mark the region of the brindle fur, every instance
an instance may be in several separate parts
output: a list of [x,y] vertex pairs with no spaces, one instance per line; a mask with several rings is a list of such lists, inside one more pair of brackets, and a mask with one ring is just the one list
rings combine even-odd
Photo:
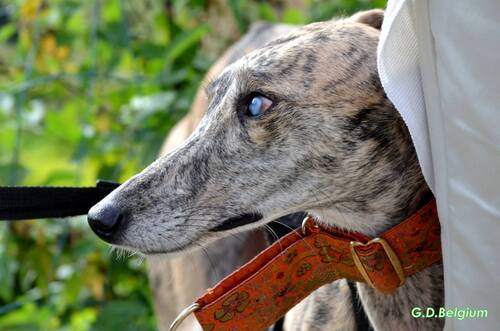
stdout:
[[[423,178],[409,134],[401,118],[383,92],[376,70],[376,50],[382,11],[369,11],[344,20],[311,24],[271,43],[228,66],[207,88],[209,103],[207,111],[200,124],[185,144],[158,160],[127,182],[96,206],[94,212],[111,204],[124,212],[126,225],[118,238],[118,245],[150,255],[159,255],[187,250],[245,230],[254,229],[283,215],[305,210],[314,215],[322,222],[375,237],[415,211],[431,195]],[[443,328],[443,319],[412,319],[410,313],[411,306],[438,307],[443,305],[442,265],[436,265],[412,277],[392,295],[384,295],[360,283],[358,287],[362,303],[375,330],[434,330]],[[286,315],[285,330],[347,330],[355,328],[345,281],[337,281],[316,291]],[[259,119],[248,118],[244,113],[244,97],[252,92],[259,92],[274,100],[273,108]],[[248,213],[259,213],[264,216],[260,221],[221,233],[209,231],[226,219]]]

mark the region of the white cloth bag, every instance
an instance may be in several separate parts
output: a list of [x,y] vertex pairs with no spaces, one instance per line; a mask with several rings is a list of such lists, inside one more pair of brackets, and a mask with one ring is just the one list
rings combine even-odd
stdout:
[[500,0],[467,1],[463,0],[389,0],[382,29],[378,53],[378,69],[385,91],[404,119],[410,131],[425,178],[436,196],[442,229],[445,287],[445,307],[451,309],[488,309],[488,317],[483,319],[467,319],[447,318],[445,330],[500,330],[500,68]]

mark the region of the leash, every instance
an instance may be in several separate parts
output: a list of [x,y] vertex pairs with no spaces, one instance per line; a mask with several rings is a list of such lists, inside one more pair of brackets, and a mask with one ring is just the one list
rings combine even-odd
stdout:
[[120,184],[114,182],[99,180],[95,187],[0,187],[0,220],[16,220],[46,218],[57,218],[81,215],[87,214],[91,207],[101,200],[119,186]]
[[433,199],[414,214],[373,240],[359,233],[348,232],[318,224],[310,217],[305,218],[301,231],[293,232],[282,238],[238,270],[224,279],[182,312],[170,327],[170,331],[175,331],[185,318],[193,312],[204,331],[251,331],[264,330],[278,320],[297,304],[315,290],[321,286],[342,278],[358,282],[365,282],[382,293],[391,294],[400,286],[404,284],[406,278],[442,260],[440,238],[440,228],[435,200]]

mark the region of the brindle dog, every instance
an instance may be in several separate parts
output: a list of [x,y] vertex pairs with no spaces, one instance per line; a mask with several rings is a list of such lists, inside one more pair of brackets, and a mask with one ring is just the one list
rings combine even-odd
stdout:
[[[431,195],[423,178],[407,128],[382,89],[376,70],[376,50],[383,13],[379,11],[370,11],[342,20],[311,24],[269,43],[264,47],[245,56],[226,68],[206,89],[209,101],[208,109],[200,124],[185,144],[155,162],[92,208],[89,214],[89,222],[96,233],[114,245],[152,256],[188,251],[199,245],[206,245],[218,239],[259,227],[283,215],[306,210],[322,222],[373,237],[393,226],[417,210]],[[406,283],[392,295],[384,295],[361,283],[357,284],[361,301],[375,330],[434,330],[443,328],[443,319],[413,319],[410,313],[411,307],[438,307],[443,305],[442,265],[436,265],[407,279]],[[319,289],[288,313],[285,319],[285,330],[347,330],[356,329],[345,281],[338,281]]]

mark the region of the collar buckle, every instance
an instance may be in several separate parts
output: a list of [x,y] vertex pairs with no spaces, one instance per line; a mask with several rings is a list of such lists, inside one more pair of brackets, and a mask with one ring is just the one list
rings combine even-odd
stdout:
[[350,241],[350,250],[355,264],[358,270],[368,285],[369,284],[372,288],[377,288],[370,278],[363,264],[360,259],[358,254],[355,249],[355,247],[360,246],[369,246],[375,244],[380,244],[389,260],[400,281],[398,287],[404,284],[406,277],[398,257],[394,251],[384,238],[377,237],[369,241],[365,244],[358,241]]

